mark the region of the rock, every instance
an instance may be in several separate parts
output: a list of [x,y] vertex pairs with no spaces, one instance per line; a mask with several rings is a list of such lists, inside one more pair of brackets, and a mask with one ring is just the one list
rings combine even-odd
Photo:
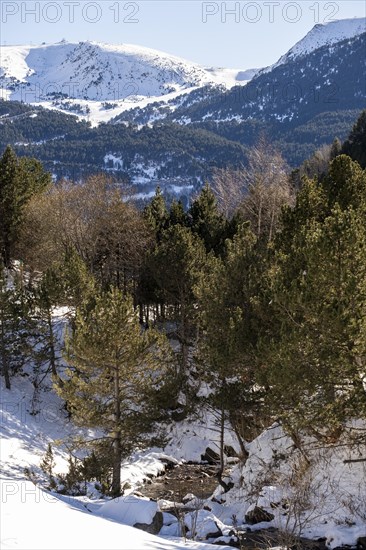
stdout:
[[163,515],[159,508],[157,502],[145,498],[141,498],[135,495],[127,495],[105,502],[98,511],[98,515],[103,518],[113,520],[123,524],[132,526],[152,534],[158,534],[163,524]]
[[237,453],[233,447],[229,445],[225,445],[224,448],[224,452],[226,456],[232,458],[232,457],[236,457],[238,456]]
[[257,506],[255,506],[255,508],[247,512],[245,516],[245,522],[252,525],[255,524],[263,522],[269,522],[273,520],[275,516],[269,512]]
[[207,447],[204,454],[201,455],[201,460],[210,464],[217,464],[220,460],[220,458],[218,454],[209,447]]
[[[163,464],[165,464],[165,471],[170,471],[174,469],[177,465],[177,463],[172,460],[169,459],[165,457],[160,459]],[[163,473],[162,471],[160,475],[164,475],[164,471]]]
[[189,531],[191,537],[195,537],[195,540],[201,541],[215,539],[223,536],[221,527],[224,526],[216,516],[212,512],[208,512],[205,510],[201,509],[199,510],[195,510],[191,513],[185,514],[184,522]]
[[182,499],[183,504],[185,504],[189,502],[190,501],[194,500],[196,497],[193,493],[189,493],[185,495]]
[[222,537],[222,531],[218,528],[216,532],[210,533],[210,532],[206,534],[206,540],[215,539]]
[[228,542],[227,537],[220,537],[215,540],[211,542],[210,543],[214,545],[220,545],[229,546],[235,548],[242,548],[239,539],[236,537],[231,537]]
[[151,524],[140,523],[136,523],[132,526],[138,529],[142,530],[150,534],[152,534],[157,535],[160,531],[163,526],[163,514],[161,511],[157,511],[153,519]]
[[357,540],[356,546],[357,550],[366,550],[366,536],[364,537],[359,537]]

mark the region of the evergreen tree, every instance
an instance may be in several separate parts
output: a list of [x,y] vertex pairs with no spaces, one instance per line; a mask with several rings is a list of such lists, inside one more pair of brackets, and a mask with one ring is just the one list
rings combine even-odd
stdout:
[[357,208],[361,202],[365,201],[366,193],[366,179],[365,172],[356,161],[352,161],[350,157],[346,155],[340,155],[331,162],[328,175],[324,181],[324,189],[327,194],[330,206],[331,207],[337,202],[343,210],[350,205]]
[[268,300],[270,313],[275,321],[274,328],[262,342],[262,376],[261,381],[268,390],[268,404],[284,422],[290,431],[301,429],[332,440],[349,418],[366,414],[366,394],[364,386],[365,329],[366,267],[365,194],[364,179],[356,163],[341,155],[332,162],[329,179],[322,187],[308,181],[299,193],[294,211],[284,219],[284,231],[277,250],[275,261],[269,272]]
[[145,208],[143,213],[145,218],[159,239],[161,232],[165,226],[169,216],[165,200],[162,194],[160,186],[157,186],[156,190],[155,195],[148,205]]
[[40,467],[44,473],[46,473],[50,480],[52,479],[53,473],[53,469],[55,465],[55,462],[51,443],[48,443],[47,450],[40,464]]
[[265,311],[261,311],[259,304],[263,274],[267,262],[265,253],[246,223],[240,227],[233,241],[227,241],[223,258],[210,258],[196,288],[200,317],[200,330],[199,349],[202,366],[202,376],[209,384],[212,391],[209,398],[210,403],[228,418],[238,437],[244,458],[247,454],[242,440],[254,437],[262,427],[259,419],[262,391],[256,384],[255,374],[257,341],[270,322],[266,317]]
[[34,359],[35,363],[33,382],[36,394],[40,387],[41,381],[45,379],[47,373],[51,372],[55,383],[59,384],[63,383],[58,371],[58,364],[61,357],[61,343],[57,335],[57,328],[55,327],[54,310],[56,306],[68,306],[69,309],[64,318],[71,318],[75,307],[79,307],[93,296],[95,289],[94,280],[87,270],[86,266],[73,249],[66,253],[64,262],[60,265],[55,264],[47,269],[40,278],[36,279],[31,290],[31,313],[34,324],[33,337],[35,345]]
[[11,389],[11,377],[20,373],[32,354],[31,338],[33,327],[33,323],[30,314],[29,302],[25,294],[23,282],[16,276],[11,279],[7,276],[6,270],[2,267],[0,262],[0,344],[1,374],[4,376],[6,388]]
[[188,366],[188,353],[194,339],[196,310],[194,303],[194,296],[193,289],[206,260],[206,256],[204,246],[200,238],[192,233],[190,229],[179,225],[174,225],[163,232],[160,242],[148,259],[150,273],[157,289],[157,297],[164,309],[164,316],[175,323],[176,329],[172,335],[180,342],[182,371],[186,375]]
[[344,144],[342,149],[342,153],[346,154],[359,163],[362,168],[366,169],[366,110],[363,110],[361,114],[353,128],[348,138]]
[[13,150],[8,146],[0,160],[0,225],[0,236],[2,259],[6,267],[10,267],[10,260],[12,248],[15,238],[16,229],[20,226],[21,214],[22,198],[20,176],[18,168],[17,158]]
[[217,253],[221,251],[224,243],[226,225],[225,220],[219,212],[215,195],[207,183],[203,188],[199,195],[193,202],[188,213],[191,228],[194,234],[201,238],[205,245],[207,253],[213,250]]
[[68,376],[63,385],[55,388],[66,401],[75,421],[84,426],[100,428],[103,432],[105,440],[109,442],[113,459],[113,467],[112,494],[117,497],[120,493],[120,473],[122,457],[130,451],[132,446],[141,440],[141,433],[147,431],[153,420],[150,401],[147,396],[153,391],[158,391],[166,375],[169,356],[166,342],[160,334],[153,330],[142,332],[130,298],[124,296],[119,290],[113,289],[97,297],[94,307],[78,309],[74,325],[74,330],[69,338],[67,346],[67,356],[70,366],[67,372]]
[[184,211],[183,205],[181,201],[182,200],[177,201],[174,199],[171,204],[171,205],[169,213],[169,217],[167,223],[168,226],[172,225],[176,225],[178,224],[183,226],[187,225],[187,217]]
[[5,266],[10,267],[11,261],[14,256],[15,247],[19,236],[19,232],[23,217],[24,207],[33,194],[43,191],[50,183],[50,175],[44,172],[40,163],[34,159],[18,159],[9,145],[0,159],[0,243],[2,259]]

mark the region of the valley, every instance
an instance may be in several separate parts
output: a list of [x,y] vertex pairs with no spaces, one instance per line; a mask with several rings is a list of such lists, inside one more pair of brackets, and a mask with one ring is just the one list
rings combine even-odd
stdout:
[[[326,3],[327,21],[319,22],[320,6],[316,2],[307,9],[314,20],[287,28],[297,39],[266,67],[257,52],[273,53],[289,20],[249,26],[225,3],[175,3],[161,3],[157,25],[151,3],[83,4],[77,28],[55,20],[51,37],[66,36],[58,42],[48,42],[49,22],[34,16],[60,9],[58,2],[23,12],[30,4],[5,3],[0,8],[12,35],[24,38],[24,45],[0,44],[0,548],[4,550],[229,550],[366,550],[366,19],[358,9],[335,21],[328,16],[335,3]],[[200,63],[158,49],[168,35],[172,52],[192,52],[199,29],[202,53],[218,56],[225,50],[234,67]],[[90,28],[90,13],[119,15],[126,10],[119,30],[100,19]],[[229,45],[242,27],[239,54]],[[289,14],[299,3],[287,3],[280,12]],[[132,36],[141,39],[141,46],[121,41]],[[240,15],[260,6],[250,2]]]

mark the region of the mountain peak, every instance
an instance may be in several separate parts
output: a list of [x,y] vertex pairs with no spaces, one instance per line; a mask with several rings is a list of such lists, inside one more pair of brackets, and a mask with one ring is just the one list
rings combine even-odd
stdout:
[[324,24],[316,24],[310,31],[273,65],[263,70],[262,72],[267,72],[287,62],[306,55],[323,46],[331,46],[343,40],[350,39],[363,33],[366,32],[366,18],[352,18],[350,19],[345,19],[332,21]]

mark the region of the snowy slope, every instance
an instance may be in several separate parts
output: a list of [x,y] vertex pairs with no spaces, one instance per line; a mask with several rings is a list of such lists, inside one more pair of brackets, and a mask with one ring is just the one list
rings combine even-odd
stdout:
[[40,103],[46,107],[73,111],[80,115],[89,115],[90,120],[105,121],[132,107],[143,106],[158,98],[168,100],[175,96],[208,84],[223,85],[228,88],[238,84],[245,85],[256,72],[236,69],[205,69],[199,65],[157,50],[128,44],[115,45],[93,42],[70,43],[62,42],[55,44],[36,46],[0,46],[0,95],[6,99],[21,100],[27,103]]
[[[177,463],[200,460],[207,447],[218,452],[220,436],[215,415],[202,407],[199,415],[172,425],[165,449],[140,450],[122,465],[122,482],[131,486],[120,499],[108,500],[95,499],[95,493],[77,497],[50,493],[42,488],[42,475],[39,466],[48,444],[52,442],[55,461],[55,474],[67,471],[67,452],[54,441],[65,442],[70,434],[79,431],[68,418],[62,402],[52,389],[50,379],[46,378],[37,394],[31,380],[35,373],[30,368],[27,375],[12,378],[12,390],[5,390],[3,376],[0,377],[0,454],[1,462],[0,485],[0,549],[95,550],[99,549],[142,550],[208,550],[228,547],[196,542],[185,542],[178,536],[176,519],[168,513],[175,523],[165,522],[158,537],[133,528],[134,523],[149,523],[163,501],[156,502],[130,494],[146,479],[162,472],[164,459]],[[215,540],[225,545],[230,542],[230,533],[237,528],[252,531],[274,527],[314,539],[324,538],[330,550],[346,544],[353,548],[359,538],[366,537],[366,443],[359,434],[359,443],[349,447],[342,435],[335,447],[320,444],[315,438],[303,437],[302,444],[307,460],[279,425],[275,424],[246,445],[249,456],[246,463],[231,459],[234,466],[227,481],[233,481],[233,487],[227,494],[217,487],[213,497],[201,502],[191,515],[189,509],[197,499],[188,500],[184,521],[188,528],[197,510],[197,539],[202,540],[218,526],[224,535]],[[273,515],[273,520],[248,526],[245,515],[257,505]],[[66,311],[61,308],[55,311],[54,322],[59,341],[62,336]],[[235,435],[230,426],[225,426],[225,443],[239,451]],[[366,433],[366,422],[359,420],[350,425],[356,434]],[[27,479],[25,468],[32,470],[37,486]],[[202,385],[199,395],[207,395],[207,388]]]
[[[5,390],[2,377],[0,381],[1,449],[2,471],[0,475],[1,521],[1,549],[43,549],[56,550],[117,548],[121,550],[208,550],[221,547],[197,542],[185,542],[177,536],[175,525],[164,527],[159,538],[131,527],[136,521],[149,523],[158,505],[146,499],[127,495],[110,501],[94,500],[88,497],[72,497],[48,492],[26,479],[23,467],[30,466],[38,478],[40,461],[48,442],[58,439],[63,440],[75,429],[66,417],[59,400],[51,390],[44,389],[39,396],[37,416],[31,414],[33,389],[29,378],[15,378],[12,391]],[[230,532],[234,528],[233,523],[246,530],[245,515],[257,505],[275,516],[273,521],[250,525],[251,531],[271,527],[283,528],[313,539],[325,537],[329,550],[345,544],[353,546],[360,537],[366,536],[366,463],[357,459],[365,456],[365,445],[360,444],[351,449],[341,443],[334,448],[319,446],[313,441],[304,442],[307,455],[311,462],[308,466],[304,463],[303,457],[278,425],[273,425],[247,446],[249,457],[246,464],[237,463],[228,479],[234,483],[233,489],[224,495],[219,487],[214,494],[215,499],[207,499],[198,510],[198,533],[212,532],[212,525],[217,524],[223,532]],[[173,461],[198,460],[208,445],[217,450],[219,435],[210,416],[204,413],[200,419],[178,423],[171,433],[170,442],[163,451],[158,449],[138,453],[122,466],[122,479],[129,482],[132,489],[149,476],[158,474],[164,457]],[[55,445],[56,472],[67,471],[66,454]],[[300,497],[293,492],[294,483],[300,481]],[[226,443],[237,446],[228,429]],[[222,536],[222,545],[229,542],[229,536]],[[365,425],[359,422],[355,428],[364,429]],[[185,521],[189,523],[190,516],[187,512]]]
[[[14,379],[12,391],[5,389],[3,377],[0,377],[0,435],[1,439],[0,452],[1,463],[0,484],[0,548],[6,550],[10,549],[35,550],[99,550],[103,549],[136,550],[210,550],[229,547],[184,541],[174,536],[158,537],[131,527],[136,517],[144,520],[151,515],[152,502],[142,499],[131,502],[132,497],[106,502],[92,501],[86,497],[72,497],[51,493],[34,484],[26,478],[24,468],[31,468],[37,479],[40,474],[39,464],[49,442],[66,439],[76,428],[68,420],[59,398],[46,385],[38,396],[36,407],[38,414],[32,414],[34,407],[34,389],[28,377]],[[67,455],[56,444],[53,448],[56,462],[55,472],[67,472]],[[145,459],[144,475],[149,466],[159,465],[157,452]]]
[[325,46],[331,46],[343,40],[352,38],[366,32],[366,18],[355,18],[334,21],[324,24],[318,24],[313,27],[304,38],[298,42],[284,55],[274,64],[262,70],[261,73],[266,73],[279,66],[305,56],[319,48]]
[[36,487],[29,481],[16,482],[9,479],[1,479],[1,511],[2,515],[1,528],[1,549],[44,550],[100,550],[104,549],[133,550],[217,550],[221,547],[208,544],[168,540],[144,532],[124,524],[98,516],[89,512],[85,506],[80,505],[72,498],[57,498],[53,495]]
[[[92,42],[81,42],[77,44],[63,42],[57,44],[37,46],[1,46],[1,67],[4,84],[8,84],[12,77],[16,79],[15,87],[22,89],[21,83],[28,83],[35,93],[39,93],[39,100],[44,99],[61,92],[76,99],[105,100],[118,100],[130,95],[159,96],[179,88],[202,84],[209,80],[206,71],[197,65],[155,50],[131,45],[111,45]],[[19,91],[11,94],[11,99],[18,99]]]

